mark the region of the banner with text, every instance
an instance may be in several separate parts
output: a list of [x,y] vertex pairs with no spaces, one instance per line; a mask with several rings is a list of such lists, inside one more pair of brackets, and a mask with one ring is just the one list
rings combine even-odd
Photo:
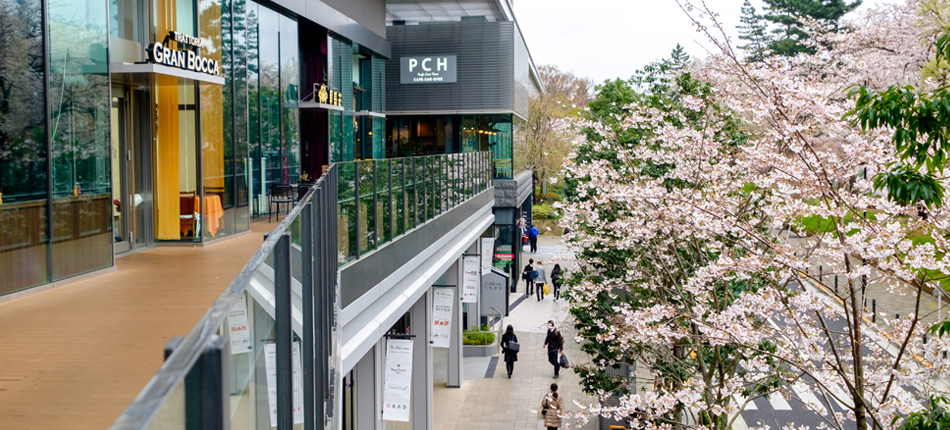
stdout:
[[491,271],[493,260],[494,242],[494,238],[481,238],[481,272],[483,275],[488,273]]
[[430,344],[434,347],[448,348],[450,344],[450,340],[454,305],[454,289],[450,288],[434,288],[432,319],[432,326]]
[[248,324],[246,294],[243,294],[241,298],[232,306],[227,318],[231,348],[231,354],[238,354],[250,352],[252,349]]
[[480,256],[465,256],[463,260],[463,284],[462,303],[477,303],[479,284],[480,261]]
[[[277,373],[276,364],[277,358],[276,347],[276,343],[270,343],[265,345],[265,358],[266,378],[270,411],[270,417],[271,427],[277,426]],[[303,384],[300,354],[299,342],[294,342],[292,346],[293,398],[294,424],[302,424],[304,421],[303,402]]]
[[412,370],[412,351],[413,341],[401,339],[388,339],[386,343],[385,375],[383,399],[383,420],[409,422],[410,416],[411,382]]

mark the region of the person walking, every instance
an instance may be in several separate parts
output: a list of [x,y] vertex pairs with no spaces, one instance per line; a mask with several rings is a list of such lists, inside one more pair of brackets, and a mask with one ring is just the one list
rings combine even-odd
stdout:
[[513,326],[509,324],[506,329],[506,332],[503,334],[501,344],[507,371],[507,375],[510,380],[513,372],[514,362],[517,361],[517,355],[520,349],[520,345],[512,349],[512,343],[518,345],[518,339],[513,330]]
[[555,430],[562,425],[562,419],[560,415],[562,412],[563,406],[563,402],[557,391],[558,391],[558,386],[555,382],[550,385],[551,392],[547,393],[544,397],[541,404],[541,409],[544,420],[544,424],[548,430]]
[[525,281],[526,287],[526,298],[529,298],[534,292],[534,280],[533,276],[534,268],[534,260],[530,258],[528,264],[524,268],[522,273],[522,277]]
[[539,232],[536,227],[532,225],[528,231],[529,240],[530,246],[530,253],[537,253],[537,241]]
[[559,292],[561,285],[563,281],[559,264],[555,264],[554,268],[552,270],[551,279],[554,297],[554,301],[558,300],[560,296]]
[[554,378],[558,378],[560,369],[559,354],[563,349],[564,342],[563,337],[560,332],[556,328],[554,322],[549,320],[548,323],[548,330],[543,348],[547,349],[549,361],[554,367]]
[[535,285],[537,292],[537,300],[539,301],[543,300],[544,296],[543,286],[547,283],[546,273],[542,261],[538,260],[534,270],[537,275],[534,280]]

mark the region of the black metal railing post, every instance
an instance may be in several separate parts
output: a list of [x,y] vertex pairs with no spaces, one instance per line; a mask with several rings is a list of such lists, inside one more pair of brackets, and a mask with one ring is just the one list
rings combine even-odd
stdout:
[[[378,164],[376,159],[371,161],[373,167],[372,170],[373,174],[372,178],[373,190],[373,203],[372,212],[374,215],[372,218],[373,224],[373,249],[378,249],[379,245],[379,237],[380,233],[379,231],[380,220],[379,218],[381,215],[378,210],[378,199],[379,189],[377,179],[378,181]],[[367,227],[369,230],[369,218],[368,216]]]
[[292,345],[291,274],[291,238],[289,233],[282,233],[274,250],[274,260],[275,282],[274,288],[275,302],[276,346],[277,418],[277,429],[291,429],[293,425],[293,413]]
[[190,430],[223,430],[229,428],[230,408],[225,406],[225,395],[229,396],[230,390],[226,390],[225,385],[230,379],[228,375],[225,350],[226,346],[225,338],[217,335],[213,335],[203,351],[198,361],[185,377],[185,429]]
[[314,275],[315,271],[313,221],[313,198],[303,206],[300,217],[301,255],[302,260],[301,273],[301,298],[302,304],[301,308],[303,321],[302,334],[302,352],[303,356],[302,365],[304,396],[304,430],[315,430],[315,406],[314,387],[315,383],[314,326]]

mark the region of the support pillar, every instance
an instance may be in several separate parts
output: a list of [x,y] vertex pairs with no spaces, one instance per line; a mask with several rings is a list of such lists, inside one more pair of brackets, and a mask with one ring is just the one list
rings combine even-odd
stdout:
[[412,380],[411,389],[412,430],[429,430],[434,428],[433,401],[433,381],[432,350],[428,341],[431,337],[430,318],[432,303],[432,294],[430,289],[411,307],[411,330],[415,337],[413,344]]
[[378,424],[381,420],[381,401],[377,401],[377,382],[378,376],[376,354],[381,348],[377,345],[367,353],[353,368],[353,404],[354,430],[372,430],[383,427]]
[[453,312],[451,325],[452,329],[448,351],[447,368],[448,372],[447,379],[447,387],[452,388],[460,388],[462,381],[463,358],[462,337],[463,333],[462,320],[461,286],[462,276],[462,270],[460,261],[458,259],[453,265],[449,267],[446,273],[446,278],[449,283],[456,283],[455,303],[453,305]]

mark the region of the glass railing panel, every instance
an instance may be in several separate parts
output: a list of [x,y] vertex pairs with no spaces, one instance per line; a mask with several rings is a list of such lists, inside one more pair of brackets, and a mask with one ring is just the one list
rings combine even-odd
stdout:
[[407,231],[415,227],[417,223],[416,220],[416,194],[415,171],[415,163],[416,157],[409,157],[404,160],[405,176],[405,191],[404,201],[405,205],[406,227]]
[[395,229],[393,234],[397,236],[402,234],[406,231],[405,200],[405,172],[404,167],[405,159],[393,159],[391,167],[391,179],[393,186],[392,197]]
[[438,212],[436,208],[436,196],[438,193],[434,174],[435,170],[435,166],[439,157],[440,156],[428,156],[425,165],[425,178],[428,191],[426,197],[427,201],[426,205],[427,211],[427,219],[431,219],[435,217]]
[[[276,324],[274,319],[253,296],[245,294],[232,308],[224,323],[223,331],[230,346],[229,362],[230,392],[228,398],[231,428],[235,430],[267,429],[272,427],[271,410],[276,408],[276,399],[267,394],[277,388],[268,386],[268,373],[276,373],[275,353]],[[274,275],[269,266],[262,266],[254,277],[270,278]],[[277,379],[271,375],[271,382]]]
[[359,209],[358,232],[360,252],[361,254],[376,248],[376,220],[377,216],[376,212],[375,195],[375,160],[357,161],[359,174]]
[[356,164],[352,162],[337,163],[338,173],[338,251],[340,265],[357,257],[357,253],[356,204],[355,193]]
[[391,204],[390,170],[391,160],[376,160],[376,187],[377,191],[376,210],[377,214],[376,223],[377,236],[380,244],[388,242],[393,239],[392,225],[392,220],[393,216]]
[[416,216],[417,224],[422,224],[427,220],[426,213],[426,194],[427,190],[425,186],[425,173],[424,166],[426,157],[422,156],[418,157],[415,157],[415,178],[417,186],[416,195]]
[[186,430],[185,395],[185,386],[183,378],[177,384],[171,394],[156,413],[148,427],[149,430]]

